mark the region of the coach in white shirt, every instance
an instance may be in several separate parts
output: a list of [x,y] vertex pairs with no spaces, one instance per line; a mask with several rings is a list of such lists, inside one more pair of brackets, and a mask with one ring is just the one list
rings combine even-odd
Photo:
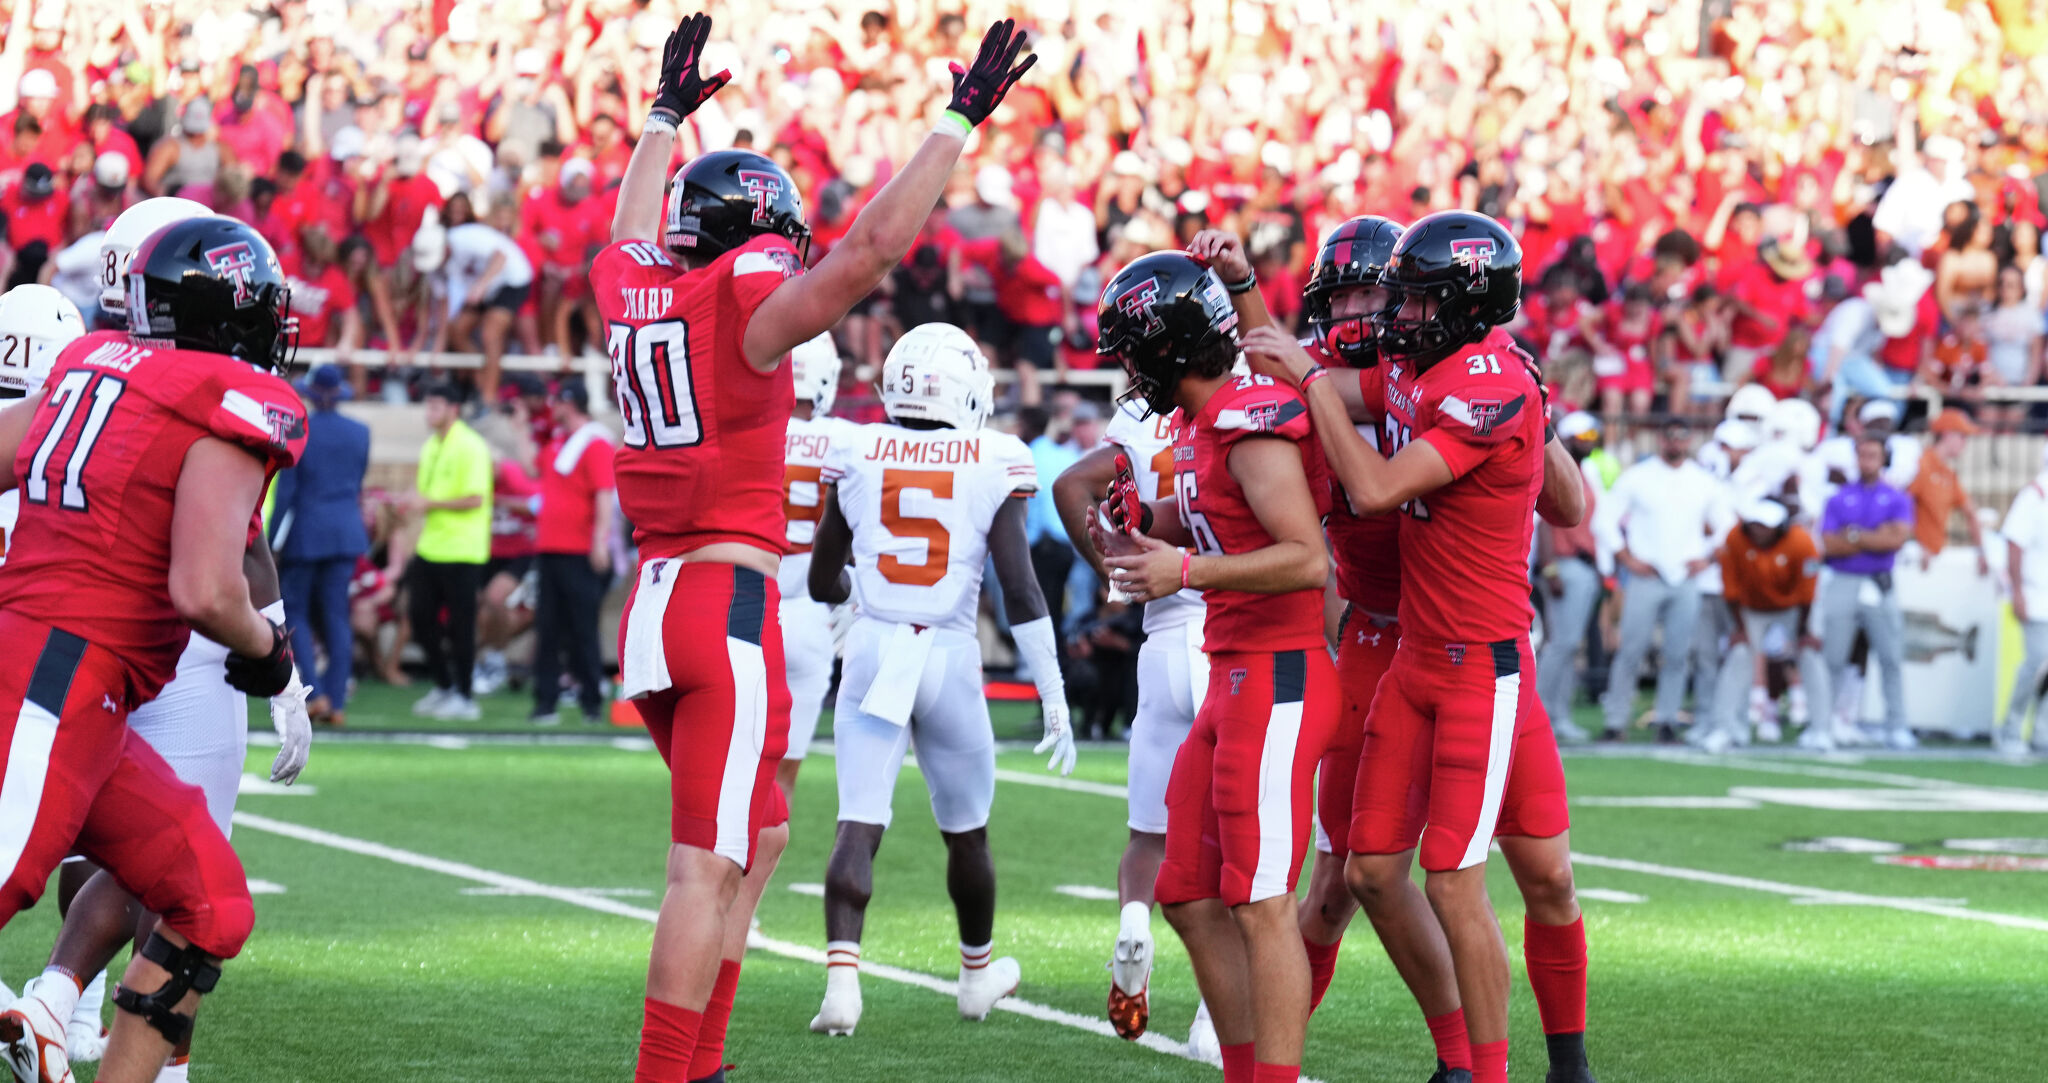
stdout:
[[[2024,629],[2024,659],[2016,672],[2003,725],[1994,735],[1994,746],[2002,753],[2015,754],[2024,750],[2022,728],[2028,707],[2037,703],[2036,691],[2043,667],[2048,665],[2048,455],[2044,455],[2043,471],[2017,494],[2000,531],[2008,546],[2008,566],[2014,615]],[[2037,706],[2032,741],[2035,753],[2048,753],[2048,716]]]
[[1718,545],[1735,521],[1724,484],[1690,458],[1691,435],[1684,423],[1672,422],[1663,427],[1658,457],[1643,460],[1622,473],[1595,513],[1595,532],[1604,547],[1612,551],[1623,574],[1623,607],[1616,653],[1604,702],[1606,739],[1622,739],[1630,719],[1640,667],[1650,645],[1653,629],[1662,624],[1663,640],[1654,716],[1662,737],[1669,738],[1682,705],[1700,606],[1700,573],[1715,565]]

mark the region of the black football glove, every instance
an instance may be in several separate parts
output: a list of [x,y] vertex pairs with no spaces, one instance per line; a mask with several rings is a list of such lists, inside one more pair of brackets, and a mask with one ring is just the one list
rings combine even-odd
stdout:
[[730,70],[723,70],[707,79],[698,74],[701,55],[711,29],[711,18],[706,14],[700,13],[685,17],[666,41],[659,84],[649,112],[666,112],[676,120],[689,116],[731,79]]
[[948,109],[961,115],[972,125],[980,126],[997,107],[1010,88],[1036,61],[1036,53],[1025,55],[1021,64],[1016,61],[1025,44],[1025,34],[1014,29],[1014,20],[1006,19],[994,24],[986,34],[972,66],[964,68],[956,62],[950,64],[955,87]]
[[272,623],[273,641],[269,653],[259,658],[240,654],[230,654],[226,661],[226,684],[247,695],[268,698],[281,694],[289,684],[295,671],[288,631],[281,625]]

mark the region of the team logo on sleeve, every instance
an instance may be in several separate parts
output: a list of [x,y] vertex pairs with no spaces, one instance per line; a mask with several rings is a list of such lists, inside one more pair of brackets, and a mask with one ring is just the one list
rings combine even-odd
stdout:
[[232,283],[234,306],[239,309],[252,303],[255,297],[250,283],[256,268],[256,254],[250,243],[238,241],[227,245],[207,250],[202,254],[208,266],[224,279]]
[[1483,291],[1488,281],[1486,271],[1496,251],[1493,239],[1481,237],[1452,240],[1449,245],[1452,259],[1466,268],[1471,280],[1471,286]]
[[1477,399],[1468,402],[1455,396],[1445,396],[1440,409],[1444,416],[1465,426],[1478,436],[1490,435],[1501,425],[1518,417],[1524,404],[1525,396],[1517,396],[1511,400]]
[[1163,329],[1163,321],[1157,311],[1159,288],[1157,278],[1147,278],[1115,299],[1114,303],[1117,310],[1126,316],[1143,322],[1143,334],[1148,336],[1160,333]]
[[752,224],[765,227],[771,223],[770,214],[776,200],[783,192],[784,188],[781,178],[773,173],[754,170],[739,170],[736,174],[737,179],[755,201],[755,208],[752,214]]
[[1280,411],[1278,402],[1262,402],[1248,405],[1244,409],[1246,427],[1254,431],[1265,432],[1278,428]]
[[272,441],[275,446],[284,447],[306,436],[306,421],[302,412],[288,407],[265,403],[264,409],[265,419]]

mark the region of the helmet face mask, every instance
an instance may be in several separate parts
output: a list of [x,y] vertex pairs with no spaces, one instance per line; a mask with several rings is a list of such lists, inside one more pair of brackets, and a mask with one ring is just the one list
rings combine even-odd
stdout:
[[811,233],[805,221],[803,201],[792,178],[770,159],[748,150],[723,150],[702,155],[676,171],[667,200],[663,243],[676,256],[714,259],[764,234],[788,237],[801,260],[807,261]]
[[1420,372],[1464,346],[1481,341],[1488,332],[1513,320],[1520,307],[1522,257],[1518,243],[1495,220],[1471,212],[1446,211],[1424,217],[1406,230],[1391,254],[1379,283],[1388,291],[1387,302],[1373,321],[1380,352],[1390,359],[1411,362]]
[[933,323],[916,326],[895,342],[883,364],[879,390],[886,415],[894,422],[927,422],[964,431],[978,431],[994,409],[994,383],[989,363],[971,336],[951,324]]

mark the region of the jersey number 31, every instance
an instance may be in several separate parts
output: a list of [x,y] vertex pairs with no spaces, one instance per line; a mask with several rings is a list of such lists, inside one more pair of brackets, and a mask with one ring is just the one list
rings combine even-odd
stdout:
[[623,420],[624,445],[634,449],[691,447],[701,443],[703,432],[696,407],[688,342],[688,326],[683,320],[661,320],[638,327],[622,322],[611,322],[608,329],[608,349]]

